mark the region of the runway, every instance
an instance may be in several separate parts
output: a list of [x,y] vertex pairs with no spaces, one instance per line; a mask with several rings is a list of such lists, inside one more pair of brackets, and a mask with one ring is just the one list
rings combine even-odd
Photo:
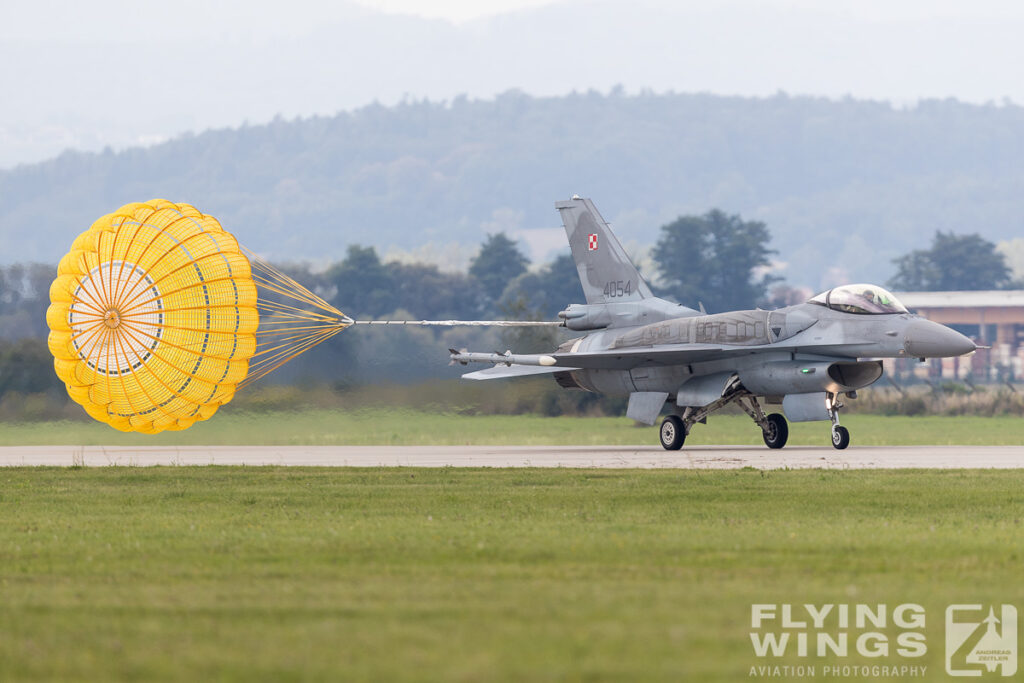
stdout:
[[365,467],[514,467],[735,469],[749,467],[760,469],[979,468],[1024,468],[1024,446],[955,446],[853,447],[840,452],[830,447],[791,447],[774,451],[761,446],[700,446],[669,453],[657,446],[605,447],[557,446],[198,446],[167,447],[55,446],[0,447],[0,466],[150,466],[225,465]]

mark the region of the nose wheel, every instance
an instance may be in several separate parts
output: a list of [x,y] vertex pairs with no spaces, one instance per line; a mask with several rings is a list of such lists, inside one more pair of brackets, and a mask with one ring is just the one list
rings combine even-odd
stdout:
[[838,450],[846,449],[850,443],[850,435],[848,430],[839,424],[839,410],[844,405],[838,401],[838,395],[831,393],[826,393],[826,408],[830,419],[832,423],[831,434],[832,446]]
[[831,434],[832,443],[835,448],[841,450],[846,448],[850,442],[850,435],[848,429],[839,425],[833,427]]

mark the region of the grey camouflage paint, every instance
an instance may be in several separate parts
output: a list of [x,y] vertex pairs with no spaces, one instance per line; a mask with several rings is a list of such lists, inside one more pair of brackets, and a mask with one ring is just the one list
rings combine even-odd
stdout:
[[[838,394],[868,386],[881,376],[881,364],[875,359],[886,357],[945,357],[961,355],[974,349],[974,343],[951,329],[908,313],[858,315],[807,302],[773,311],[749,310],[706,315],[654,296],[590,200],[575,198],[554,205],[560,211],[588,304],[572,304],[559,314],[567,328],[590,333],[565,343],[550,354],[515,355],[453,352],[452,361],[495,363],[494,368],[463,375],[474,380],[551,372],[560,385],[610,395],[630,395],[629,416],[653,424],[666,398],[680,406],[704,406],[723,397],[723,393],[738,384],[770,403],[783,403],[784,397]],[[791,419],[825,419],[812,399],[787,402],[795,408]],[[610,291],[608,283],[625,283]]]
[[[559,210],[588,304],[635,301],[653,296],[650,288],[630,261],[625,251],[591,201],[574,197],[567,201],[556,202],[555,206]],[[613,291],[609,292],[609,283],[615,283]]]

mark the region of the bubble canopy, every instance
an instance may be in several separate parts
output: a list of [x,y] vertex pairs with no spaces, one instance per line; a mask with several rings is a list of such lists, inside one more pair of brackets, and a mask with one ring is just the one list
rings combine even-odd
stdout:
[[808,303],[825,306],[831,309],[847,313],[876,315],[883,314],[899,314],[908,312],[904,305],[890,292],[883,288],[876,285],[866,284],[853,284],[837,287],[817,295],[810,299]]

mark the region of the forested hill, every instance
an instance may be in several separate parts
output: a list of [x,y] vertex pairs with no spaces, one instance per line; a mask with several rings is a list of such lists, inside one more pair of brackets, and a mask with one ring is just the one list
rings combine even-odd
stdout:
[[[633,96],[587,93],[542,99],[512,91],[489,101],[411,102],[390,108],[371,106],[332,117],[284,121],[186,136],[155,147],[97,154],[67,153],[51,161],[0,172],[0,262],[57,261],[78,232],[122,203],[157,197],[189,202],[216,216],[248,246],[276,260],[341,260],[349,243],[408,249],[427,243],[479,245],[485,233],[501,230],[558,246],[558,234],[518,231],[560,227],[552,202],[576,193],[593,198],[627,244],[652,245],[659,227],[682,213],[701,213],[713,207],[767,222],[788,283],[818,288],[834,280],[885,281],[895,272],[890,260],[928,241],[934,231],[977,232],[995,242],[1024,234],[1024,108],[1012,105],[976,106],[950,101],[928,101],[906,110],[875,102],[780,96],[764,99],[675,94]],[[131,93],[138,107],[171,95]]]

